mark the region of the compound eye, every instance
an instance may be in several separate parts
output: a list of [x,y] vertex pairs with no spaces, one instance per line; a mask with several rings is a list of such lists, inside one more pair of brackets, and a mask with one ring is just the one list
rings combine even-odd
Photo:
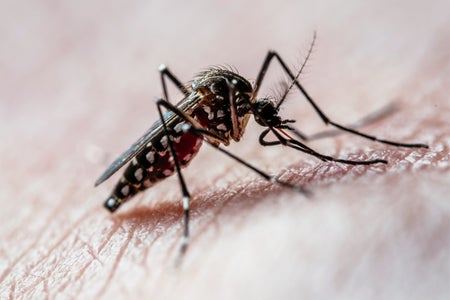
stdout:
[[262,98],[257,101],[256,104],[255,104],[259,112],[260,112],[266,115],[275,115],[278,113],[278,109],[276,108],[274,104],[271,100],[266,98]]
[[273,102],[266,98],[261,98],[263,99],[259,99],[255,104],[255,107],[258,112],[258,116],[255,115],[255,119],[260,125],[265,126],[278,126],[280,125],[282,121],[280,117],[278,115],[278,110],[274,104]]
[[210,89],[213,94],[218,95],[223,95],[228,92],[228,88],[226,82],[222,80],[214,82],[210,85]]

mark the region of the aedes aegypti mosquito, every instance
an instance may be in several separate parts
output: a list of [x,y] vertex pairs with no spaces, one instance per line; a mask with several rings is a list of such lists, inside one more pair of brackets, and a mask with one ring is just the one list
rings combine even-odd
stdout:
[[[184,224],[184,232],[182,244],[182,252],[187,248],[189,233],[189,207],[190,195],[180,169],[186,167],[199,150],[204,141],[260,175],[267,180],[294,189],[303,193],[308,193],[303,187],[286,182],[268,174],[221,147],[220,144],[227,146],[231,140],[238,142],[242,136],[251,114],[259,125],[265,128],[260,135],[259,142],[262,146],[283,145],[314,156],[323,161],[331,161],[355,165],[368,165],[378,163],[387,164],[386,160],[380,159],[361,161],[338,159],[318,153],[301,142],[310,139],[291,126],[296,120],[283,119],[278,112],[290,89],[295,86],[307,100],[325,124],[333,126],[338,130],[351,133],[370,140],[399,147],[428,148],[424,143],[402,143],[381,139],[361,132],[350,127],[341,125],[329,119],[310,96],[299,82],[298,78],[313,48],[315,36],[306,58],[299,71],[295,75],[276,51],[268,51],[253,87],[246,79],[234,72],[223,68],[212,68],[200,74],[189,87],[185,86],[163,65],[159,68],[164,97],[156,101],[159,118],[142,137],[110,165],[96,182],[95,186],[99,185],[131,160],[109,198],[103,204],[110,212],[114,212],[123,203],[140,191],[150,187],[159,181],[177,172],[183,196]],[[278,102],[267,98],[256,98],[270,64],[273,60],[277,61],[292,82]],[[169,101],[166,85],[166,77],[185,95],[183,99],[175,105]],[[268,142],[265,138],[270,131],[276,139]],[[163,115],[161,107],[169,111]]]

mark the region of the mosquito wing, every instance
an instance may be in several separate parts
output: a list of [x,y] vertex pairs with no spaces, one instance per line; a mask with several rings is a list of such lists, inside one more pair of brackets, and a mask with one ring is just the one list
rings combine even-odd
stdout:
[[[140,138],[127,150],[118,157],[105,171],[95,183],[95,187],[99,185],[106,180],[122,167],[128,162],[141,152],[145,147],[162,129],[162,124],[160,120],[159,120],[154,123],[146,133]],[[164,115],[165,124],[169,124],[174,115],[172,112],[169,112]]]

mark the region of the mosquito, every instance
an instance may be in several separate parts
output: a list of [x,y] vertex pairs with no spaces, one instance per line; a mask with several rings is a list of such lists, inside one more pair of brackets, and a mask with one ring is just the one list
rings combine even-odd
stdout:
[[[159,69],[164,99],[160,98],[156,102],[159,118],[141,138],[111,164],[96,182],[95,186],[99,185],[128,163],[126,169],[110,195],[104,203],[105,208],[112,212],[116,211],[122,204],[137,194],[176,172],[181,187],[184,216],[184,227],[181,251],[184,252],[187,248],[189,236],[189,205],[191,197],[182,174],[181,169],[187,166],[197,153],[204,142],[212,146],[269,181],[305,194],[310,193],[305,188],[279,179],[267,173],[225,149],[232,141],[239,143],[251,115],[264,129],[259,136],[259,143],[263,146],[283,145],[311,155],[323,161],[332,161],[340,163],[355,165],[388,164],[385,159],[363,160],[351,160],[336,158],[322,154],[305,145],[305,142],[315,138],[306,136],[290,125],[296,120],[284,119],[279,115],[279,110],[291,88],[297,88],[326,125],[332,125],[339,132],[347,132],[374,141],[398,147],[419,148],[429,148],[423,143],[402,143],[378,138],[359,131],[350,126],[341,125],[328,118],[300,83],[298,79],[312,51],[315,40],[315,34],[306,58],[300,69],[295,75],[276,51],[268,51],[253,85],[246,79],[235,72],[224,68],[211,68],[198,75],[190,86],[186,86],[163,64]],[[272,61],[276,61],[290,79],[290,85],[278,102],[268,98],[258,98],[258,93]],[[172,104],[169,100],[166,83],[167,78],[183,93],[184,98],[176,104]],[[269,133],[274,136],[274,140],[266,140]],[[162,108],[168,111],[163,115]]]

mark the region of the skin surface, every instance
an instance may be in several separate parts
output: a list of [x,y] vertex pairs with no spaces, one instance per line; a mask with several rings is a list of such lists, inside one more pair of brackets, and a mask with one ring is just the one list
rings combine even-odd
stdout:
[[[0,194],[0,299],[275,299],[447,299],[450,295],[450,183],[450,98],[450,31],[448,1],[345,1],[345,5],[330,1],[314,4],[304,1],[280,3],[265,0],[257,3],[197,1],[92,1],[87,5],[74,1],[27,1],[27,5],[10,0],[0,3],[0,119],[1,155]],[[316,29],[318,37],[312,56],[299,80],[331,119],[346,125],[394,101],[399,109],[393,114],[364,128],[365,132],[397,141],[428,143],[430,150],[397,148],[346,135],[307,144],[324,154],[353,159],[388,159],[389,165],[353,166],[324,162],[285,147],[260,147],[257,138],[262,129],[251,119],[243,141],[228,148],[257,166],[292,183],[303,185],[314,193],[310,198],[270,183],[206,145],[184,173],[191,195],[191,242],[184,258],[178,256],[182,232],[182,206],[180,189],[175,175],[136,197],[111,216],[101,205],[120,174],[95,189],[92,185],[110,162],[133,142],[156,120],[157,112],[152,99],[162,96],[157,66],[163,62],[185,83],[198,72],[214,64],[229,64],[238,68],[240,74],[254,81],[268,49],[277,49],[294,70],[301,64]],[[297,120],[296,128],[311,133],[326,129],[298,92],[293,89],[280,115]],[[278,96],[283,76],[274,64],[259,96]],[[173,101],[180,95],[170,90]]]

